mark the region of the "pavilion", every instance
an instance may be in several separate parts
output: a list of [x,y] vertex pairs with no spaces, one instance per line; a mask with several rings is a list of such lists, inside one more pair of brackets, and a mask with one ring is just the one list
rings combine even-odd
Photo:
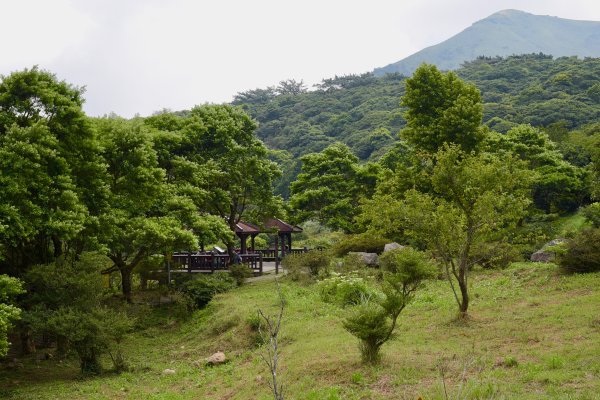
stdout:
[[239,221],[235,229],[236,235],[240,238],[241,246],[240,251],[242,255],[248,253],[247,240],[249,236],[251,240],[250,247],[251,252],[255,253],[255,239],[258,234],[263,233],[276,233],[276,251],[279,247],[279,243],[281,243],[281,256],[283,257],[287,252],[291,252],[292,248],[292,234],[303,232],[302,228],[292,225],[277,218],[270,218],[265,221],[263,229],[254,224],[243,221]]

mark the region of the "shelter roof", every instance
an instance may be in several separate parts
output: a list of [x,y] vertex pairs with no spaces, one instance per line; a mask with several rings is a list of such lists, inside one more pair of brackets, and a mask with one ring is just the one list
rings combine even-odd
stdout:
[[235,233],[239,235],[242,234],[257,234],[263,232],[271,232],[276,231],[279,233],[298,233],[303,232],[302,228],[292,225],[277,218],[270,218],[265,221],[264,225],[264,229],[262,229],[258,226],[249,222],[241,221],[238,222],[235,229]]
[[277,218],[270,218],[265,223],[265,228],[272,228],[277,229],[279,233],[299,233],[303,231],[300,227],[292,225],[281,220]]
[[261,231],[259,227],[251,223],[246,222],[242,221],[240,221],[236,224],[235,233],[238,234],[255,234],[261,233]]

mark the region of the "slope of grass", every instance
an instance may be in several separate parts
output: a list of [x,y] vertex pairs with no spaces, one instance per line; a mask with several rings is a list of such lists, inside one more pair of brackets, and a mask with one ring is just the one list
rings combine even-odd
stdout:
[[[534,399],[545,398],[568,399],[597,399],[600,390],[600,274],[561,276],[554,265],[518,263],[503,271],[477,271],[472,280],[472,320],[467,323],[454,322],[456,305],[445,281],[431,281],[417,296],[413,304],[401,315],[397,338],[383,348],[384,358],[380,367],[361,366],[356,340],[340,326],[345,310],[321,301],[314,286],[301,286],[284,280],[282,288],[286,303],[283,326],[281,377],[285,383],[287,399],[416,399],[421,396],[425,399],[463,398],[470,399]],[[277,302],[275,282],[269,280],[256,282],[217,297],[207,309],[196,312],[188,321],[180,322],[171,317],[172,308],[141,310],[148,321],[147,328],[136,333],[125,343],[125,352],[132,367],[132,372],[83,379],[79,376],[76,360],[25,361],[21,368],[0,370],[0,398],[8,399],[269,399],[268,373],[260,357],[262,350],[250,322],[258,308],[275,313]],[[224,350],[232,361],[224,365],[209,368],[197,362],[217,350]],[[162,374],[165,368],[176,370],[175,375]]]

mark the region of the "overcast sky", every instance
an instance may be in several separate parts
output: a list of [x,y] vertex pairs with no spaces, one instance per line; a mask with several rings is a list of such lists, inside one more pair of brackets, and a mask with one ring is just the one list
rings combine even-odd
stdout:
[[585,20],[600,20],[600,1],[596,0],[315,0],[292,1],[281,0],[0,0],[2,20],[0,26],[0,75],[36,65],[56,73],[59,79],[86,88],[86,113],[95,116],[113,112],[123,116],[146,115],[164,108],[179,110],[207,102],[229,102],[237,92],[274,85],[285,79],[303,80],[310,85],[336,75],[366,72],[399,60],[423,48],[440,42],[497,11],[512,8],[538,14]]

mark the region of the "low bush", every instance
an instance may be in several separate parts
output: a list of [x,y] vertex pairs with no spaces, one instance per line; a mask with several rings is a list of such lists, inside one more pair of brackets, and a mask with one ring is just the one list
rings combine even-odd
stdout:
[[87,374],[97,374],[101,372],[100,355],[107,353],[111,356],[116,371],[123,371],[126,367],[120,345],[127,333],[133,329],[135,320],[123,312],[104,306],[105,300],[103,293],[101,270],[105,268],[106,258],[102,255],[94,253],[83,253],[78,260],[60,259],[51,264],[31,266],[25,277],[29,291],[28,308],[24,315],[24,321],[32,331],[56,340],[59,352],[65,352],[69,349],[74,350],[79,357],[81,372]]
[[198,309],[206,306],[216,294],[225,292],[237,287],[237,282],[229,273],[222,271],[218,271],[212,274],[200,275],[184,283],[180,289],[192,302]]
[[587,229],[582,231],[575,237],[567,242],[565,251],[559,255],[558,260],[560,266],[563,271],[567,273],[581,273],[596,272],[600,271],[600,229]]
[[594,228],[600,228],[600,202],[596,202],[582,209],[582,213],[586,220],[590,222]]
[[382,254],[385,246],[389,241],[383,238],[364,234],[360,235],[352,235],[346,237],[333,246],[333,252],[337,257],[342,257],[351,252],[362,252]]
[[343,322],[344,329],[359,339],[359,347],[363,362],[374,364],[378,363],[380,359],[380,349],[382,345],[392,338],[400,313],[412,300],[417,289],[421,286],[421,282],[434,276],[435,270],[424,253],[410,249],[398,249],[387,252],[379,258],[384,274],[384,280],[382,288],[383,296],[367,299],[353,310]]
[[354,273],[344,275],[332,272],[332,276],[319,282],[318,286],[321,299],[325,302],[336,304],[340,306],[355,305],[361,304],[365,298],[369,298],[375,294],[374,290],[369,287],[363,278],[359,277]]
[[474,252],[476,258],[480,266],[486,269],[504,269],[514,262],[521,261],[523,258],[517,247],[509,243],[502,242],[504,243],[482,243]]
[[253,273],[252,269],[245,264],[232,264],[229,268],[230,274],[235,280],[238,286],[242,286],[246,278],[252,277]]
[[314,278],[329,271],[331,261],[331,257],[329,253],[324,251],[311,251],[306,253],[288,255],[282,260],[282,264],[287,270],[289,276],[295,281]]

